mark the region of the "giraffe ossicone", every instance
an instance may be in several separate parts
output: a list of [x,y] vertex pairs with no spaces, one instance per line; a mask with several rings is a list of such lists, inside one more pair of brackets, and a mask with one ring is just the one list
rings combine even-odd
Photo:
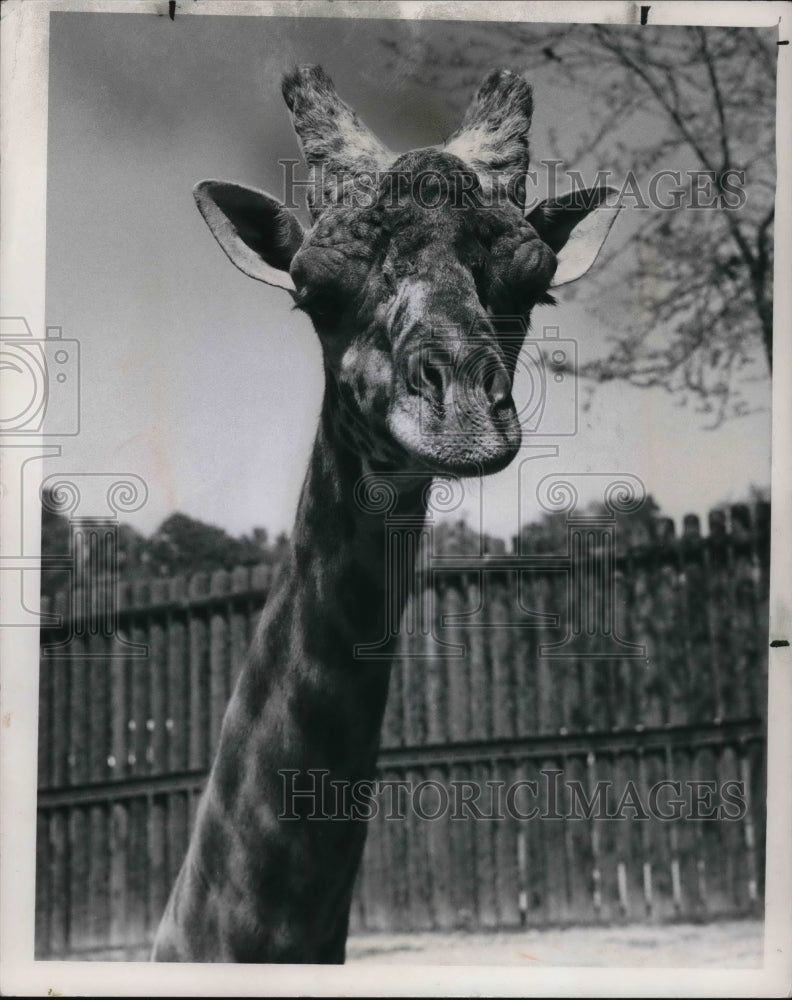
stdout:
[[[521,430],[511,392],[524,329],[534,306],[553,301],[550,289],[579,277],[592,265],[615,217],[606,187],[543,203],[526,213],[522,201],[533,103],[530,85],[517,74],[496,70],[487,76],[447,146],[393,154],[369,131],[320,67],[300,67],[285,76],[282,89],[306,160],[318,177],[309,230],[272,195],[238,184],[214,180],[198,183],[194,193],[199,210],[225,253],[246,274],[287,291],[313,324],[322,346],[325,388],[319,424],[289,546],[231,698],[187,853],[158,931],[153,957],[162,961],[343,962],[353,886],[366,838],[363,819],[317,819],[308,776],[321,770],[342,783],[373,779],[389,680],[389,663],[355,658],[354,649],[379,644],[395,599],[403,604],[410,585],[409,568],[394,582],[386,548],[386,517],[417,524],[426,512],[428,479],[492,473],[507,466],[520,448]],[[306,776],[299,819],[279,820],[284,774]],[[361,502],[360,484],[375,473],[392,484],[387,504]],[[362,204],[346,197],[347,186],[365,174],[372,195]],[[517,334],[506,335],[504,317],[514,318]]]

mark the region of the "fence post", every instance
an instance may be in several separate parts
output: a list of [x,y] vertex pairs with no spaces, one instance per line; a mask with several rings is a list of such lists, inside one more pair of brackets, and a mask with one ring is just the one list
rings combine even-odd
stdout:
[[709,643],[712,666],[714,705],[714,718],[718,720],[724,718],[725,702],[725,687],[729,686],[725,668],[726,658],[722,651],[731,648],[731,625],[727,602],[728,592],[728,541],[725,511],[718,509],[709,512],[709,535],[707,547],[707,618],[709,629]]

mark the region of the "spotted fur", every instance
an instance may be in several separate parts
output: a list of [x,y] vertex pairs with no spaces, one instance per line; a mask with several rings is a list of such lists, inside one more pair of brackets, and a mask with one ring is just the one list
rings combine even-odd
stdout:
[[445,149],[469,164],[479,172],[482,184],[489,193],[494,189],[516,201],[520,201],[524,187],[520,179],[529,167],[529,134],[533,110],[532,87],[523,78],[507,70],[495,70],[487,76],[467,110],[459,129],[448,140]]
[[339,192],[360,173],[384,171],[393,159],[393,154],[374,136],[357,115],[338,95],[330,78],[320,66],[296,67],[284,76],[282,87],[283,96],[292,115],[293,126],[299,138],[304,157],[311,168],[312,188],[308,189],[310,209],[315,217],[322,209],[338,200]]

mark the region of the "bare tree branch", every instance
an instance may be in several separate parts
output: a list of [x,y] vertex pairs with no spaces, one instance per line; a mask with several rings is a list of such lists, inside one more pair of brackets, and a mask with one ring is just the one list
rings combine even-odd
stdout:
[[[536,93],[554,91],[571,105],[586,106],[586,125],[575,132],[563,119],[549,123],[549,148],[538,156],[551,156],[573,169],[610,169],[627,208],[593,274],[595,297],[587,284],[588,303],[607,320],[611,333],[598,359],[582,366],[579,374],[595,385],[616,379],[635,385],[659,386],[715,421],[748,412],[743,390],[753,392],[761,369],[766,381],[772,359],[773,206],[775,186],[775,37],[772,29],[593,25],[548,26],[511,24],[471,30],[469,37],[445,45],[438,42],[407,54],[412,72],[425,81],[450,80],[462,106],[484,73],[494,66],[508,65],[533,77]],[[659,171],[677,169],[682,179],[680,207],[641,206],[636,202]],[[708,174],[717,207],[691,208],[696,182],[692,169]],[[733,171],[745,172],[739,204],[726,207],[722,198],[735,183]],[[534,119],[543,115],[538,100]]]

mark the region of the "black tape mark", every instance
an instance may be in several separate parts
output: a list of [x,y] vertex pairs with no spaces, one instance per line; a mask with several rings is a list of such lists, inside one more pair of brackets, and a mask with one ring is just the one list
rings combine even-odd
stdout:
[[169,18],[173,21],[175,20],[176,4],[176,0],[169,0],[168,7]]
[[785,639],[780,640],[774,640],[770,642],[770,648],[787,647],[790,645],[789,641]]
[[777,42],[777,45],[787,45],[789,44],[789,40],[782,40]]
[[648,18],[651,5],[642,6],[642,5],[640,9],[640,24],[645,26],[648,22]]

